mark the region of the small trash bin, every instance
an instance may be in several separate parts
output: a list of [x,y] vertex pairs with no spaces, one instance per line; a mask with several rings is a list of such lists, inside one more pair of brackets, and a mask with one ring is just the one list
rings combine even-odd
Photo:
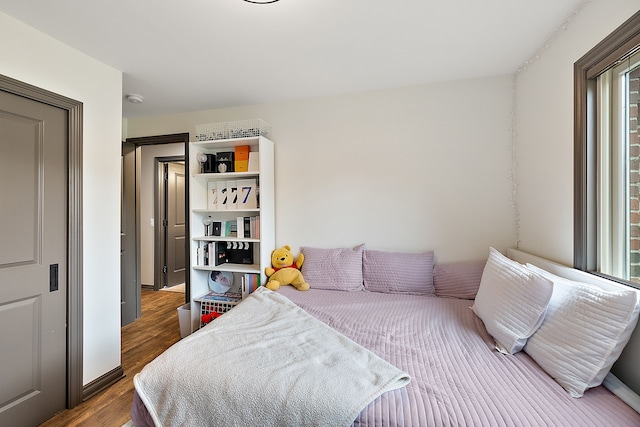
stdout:
[[191,314],[190,303],[187,303],[177,308],[178,312],[178,316],[180,331],[181,339],[191,334]]

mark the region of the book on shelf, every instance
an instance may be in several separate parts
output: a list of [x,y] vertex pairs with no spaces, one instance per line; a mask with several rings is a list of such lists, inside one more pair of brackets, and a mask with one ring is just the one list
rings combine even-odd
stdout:
[[215,210],[219,209],[218,204],[219,203],[218,198],[219,193],[220,189],[218,187],[218,181],[207,181],[206,206],[206,210]]
[[204,243],[206,243],[201,241],[198,245],[196,252],[197,265],[200,266],[205,266],[206,264],[207,257],[206,256],[206,247]]
[[209,181],[207,184],[207,209],[212,210],[231,210],[256,209],[259,205],[258,186],[256,178],[251,179],[229,180],[221,180]]
[[228,198],[226,205],[226,209],[230,210],[234,210],[238,208],[238,188],[236,180],[230,180],[226,182]]
[[230,221],[216,221],[212,222],[212,236],[221,237],[237,237],[237,220],[232,220]]
[[253,217],[243,217],[244,235],[242,235],[246,238],[250,238],[254,236],[253,235],[251,231],[251,218]]
[[240,216],[238,216],[236,222],[236,235],[238,238],[242,238],[246,237],[244,228],[245,224],[244,217]]
[[248,171],[253,172],[258,172],[259,170],[259,153],[257,152],[251,152],[249,153],[248,164]]
[[227,182],[224,180],[220,180],[218,181],[214,181],[217,186],[217,190],[216,207],[217,210],[226,210],[227,202],[228,198],[227,187]]
[[223,293],[218,293],[214,291],[211,291],[206,294],[199,297],[198,299],[203,300],[223,301],[232,302],[236,302],[242,299],[242,293],[231,292]]
[[207,246],[206,265],[209,266],[214,266],[214,263],[215,257],[211,255],[214,254],[215,249],[215,245],[214,242],[208,242]]
[[260,285],[260,275],[253,273],[245,273],[242,279],[243,287],[242,289],[243,297],[244,298],[249,295],[257,289]]
[[[216,236],[236,237],[240,239],[246,238],[259,239],[259,216],[238,216],[235,221],[221,221],[222,228],[227,230],[220,234],[216,234],[216,226],[213,227],[213,235]],[[228,223],[232,224],[227,225]]]
[[253,242],[223,241],[208,242],[204,241],[200,241],[197,250],[197,266],[216,266],[227,263],[249,265],[254,264],[254,246]]
[[258,238],[256,231],[257,231],[256,226],[256,222],[259,217],[255,216],[251,216],[253,217],[249,217],[249,237],[252,238]]
[[214,242],[200,241],[197,248],[197,258],[196,265],[204,267],[207,266],[216,266],[228,262],[227,251],[228,242]]
[[228,262],[227,247],[226,242],[211,242],[215,244],[213,246],[214,250],[211,253],[214,260],[212,265],[218,265],[223,264]]
[[237,237],[237,222],[235,221],[225,221],[225,236],[228,237]]
[[248,179],[243,179],[237,180],[237,189],[238,197],[236,205],[237,209],[255,209],[258,207],[257,188],[257,182],[255,178]]
[[212,210],[218,209],[217,204],[217,199],[218,189],[217,182],[213,181],[207,181],[207,209]]

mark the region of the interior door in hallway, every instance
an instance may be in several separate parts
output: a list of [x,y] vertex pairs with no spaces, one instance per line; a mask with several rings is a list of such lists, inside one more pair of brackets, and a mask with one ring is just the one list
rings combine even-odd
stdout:
[[123,142],[122,147],[122,182],[121,213],[121,326],[125,326],[141,316],[141,290],[139,279],[139,255],[137,241],[138,226],[137,221],[137,202],[138,198],[136,184],[136,175],[138,167],[136,148],[134,144]]
[[0,237],[0,377],[0,426],[36,426],[66,407],[66,357],[67,337],[66,330],[67,256],[68,140],[69,118],[65,110],[0,90]]
[[166,175],[167,179],[165,188],[166,194],[166,251],[166,286],[173,286],[181,283],[185,283],[186,265],[185,216],[186,218],[185,205],[185,167],[184,162],[170,162],[166,164],[167,166],[167,171]]

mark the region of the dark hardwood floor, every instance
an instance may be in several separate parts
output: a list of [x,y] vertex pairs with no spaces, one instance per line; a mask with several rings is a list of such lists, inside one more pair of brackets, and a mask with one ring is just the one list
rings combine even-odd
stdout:
[[180,335],[177,308],[184,303],[185,294],[173,292],[157,292],[142,290],[142,317],[121,329],[122,345],[121,362],[125,377],[110,387],[74,408],[69,410],[65,410],[41,425],[46,427],[71,426],[87,426],[120,427],[130,419],[130,411],[134,388],[133,383],[133,377],[148,363],[169,347],[180,339]]

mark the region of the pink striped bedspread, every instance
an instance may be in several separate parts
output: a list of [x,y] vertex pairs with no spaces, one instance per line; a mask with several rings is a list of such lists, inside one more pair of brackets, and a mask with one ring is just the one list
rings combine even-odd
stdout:
[[469,308],[473,301],[450,298],[365,292],[349,292],[312,289],[303,293],[287,285],[278,291],[314,316],[411,375],[411,383],[404,388],[384,394],[367,407],[354,422],[354,426],[640,426],[640,415],[602,386],[588,390],[582,398],[574,399],[522,351],[512,356],[497,352],[482,323]]

